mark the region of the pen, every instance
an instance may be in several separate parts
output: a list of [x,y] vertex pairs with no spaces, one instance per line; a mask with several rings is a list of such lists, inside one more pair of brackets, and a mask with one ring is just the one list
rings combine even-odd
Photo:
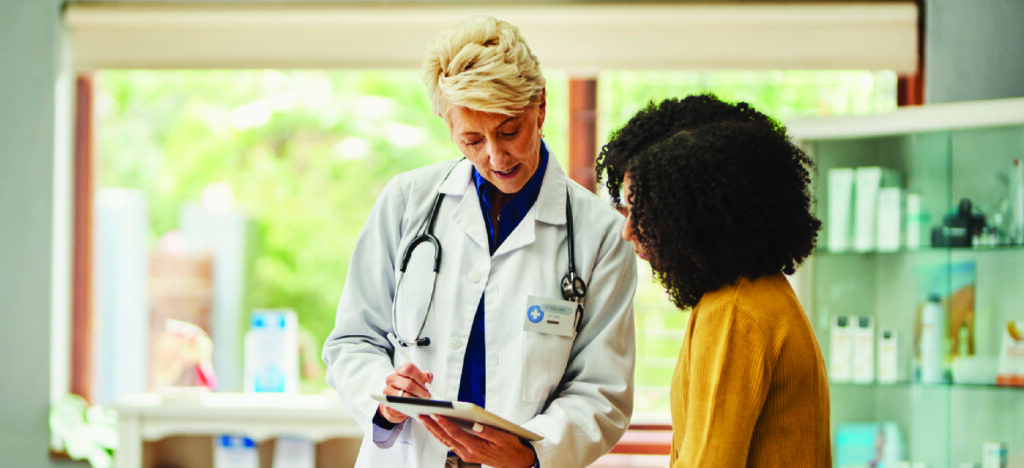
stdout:
[[[404,361],[415,364],[408,353],[405,349],[405,347],[400,344],[394,334],[389,332],[385,336],[395,349],[397,353],[401,356]],[[429,383],[426,383],[422,386],[429,391],[431,390]]]

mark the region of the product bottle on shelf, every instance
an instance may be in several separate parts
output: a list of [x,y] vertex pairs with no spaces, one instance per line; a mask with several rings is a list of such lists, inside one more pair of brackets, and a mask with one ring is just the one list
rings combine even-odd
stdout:
[[944,313],[940,297],[936,294],[930,294],[928,300],[922,309],[921,332],[919,344],[919,350],[921,365],[921,381],[925,383],[944,383],[944,332],[945,326]]
[[272,392],[297,393],[299,384],[298,371],[298,352],[297,319],[294,311],[283,309],[257,309],[252,313],[251,328],[245,335],[245,392]]
[[1024,240],[1024,165],[1020,159],[1016,158],[1013,162],[1010,185],[1010,203],[1011,211],[1009,219],[1008,239],[1011,244],[1021,244]]
[[213,468],[259,468],[259,454],[257,446],[254,440],[246,436],[234,435],[223,435],[215,438],[214,443],[214,453]]

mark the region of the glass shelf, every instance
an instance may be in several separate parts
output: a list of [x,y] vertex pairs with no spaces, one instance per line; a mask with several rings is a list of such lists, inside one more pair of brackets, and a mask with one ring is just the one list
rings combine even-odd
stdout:
[[909,389],[913,388],[934,389],[967,390],[986,390],[995,391],[1018,392],[1024,397],[1024,387],[992,384],[958,383],[927,383],[911,381],[902,381],[881,383],[881,382],[860,383],[856,382],[842,382],[830,381],[830,386],[834,388],[841,387],[845,389],[869,389],[874,388],[897,389]]
[[917,254],[926,255],[938,253],[961,252],[1024,252],[1024,245],[1018,244],[1005,244],[1001,245],[962,247],[923,247],[915,249],[903,249],[887,251],[857,251],[851,250],[833,251],[823,248],[819,248],[814,251],[814,255],[819,256],[861,256],[884,255],[900,255]]

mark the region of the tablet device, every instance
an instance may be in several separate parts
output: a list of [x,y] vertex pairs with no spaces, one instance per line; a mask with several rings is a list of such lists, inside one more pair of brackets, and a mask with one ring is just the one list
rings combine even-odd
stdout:
[[411,417],[422,415],[440,415],[450,418],[453,422],[469,432],[472,432],[472,426],[474,422],[494,427],[516,435],[521,438],[528,441],[537,441],[543,439],[543,437],[484,409],[472,403],[457,401],[449,401],[387,395],[373,394],[372,398],[386,405]]

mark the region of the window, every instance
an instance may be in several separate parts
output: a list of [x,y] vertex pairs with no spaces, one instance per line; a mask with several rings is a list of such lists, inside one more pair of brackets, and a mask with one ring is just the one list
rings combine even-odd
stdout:
[[[331,327],[353,246],[379,190],[396,173],[459,156],[442,121],[433,115],[416,71],[296,71],[256,70],[248,71],[104,71],[97,75],[98,140],[97,313],[97,357],[110,356],[99,360],[92,380],[100,402],[118,393],[152,390],[155,371],[169,364],[138,360],[138,352],[113,352],[139,348],[148,326],[152,342],[166,332],[162,321],[169,317],[197,324],[214,338],[212,362],[222,390],[242,390],[241,345],[252,309],[290,309],[297,313],[306,390],[323,387],[319,348]],[[552,77],[549,126],[565,128],[565,78]],[[565,132],[549,132],[549,144],[565,165]],[[125,277],[144,278],[148,269],[150,279],[132,288],[115,288]],[[187,262],[190,256],[201,265],[204,256],[213,257],[213,274]],[[149,389],[141,385],[138,377],[117,377],[119,373],[151,375]],[[206,311],[192,290],[208,288]],[[137,270],[134,274],[119,274],[107,265]],[[120,233],[106,232],[115,224],[132,227]]]

